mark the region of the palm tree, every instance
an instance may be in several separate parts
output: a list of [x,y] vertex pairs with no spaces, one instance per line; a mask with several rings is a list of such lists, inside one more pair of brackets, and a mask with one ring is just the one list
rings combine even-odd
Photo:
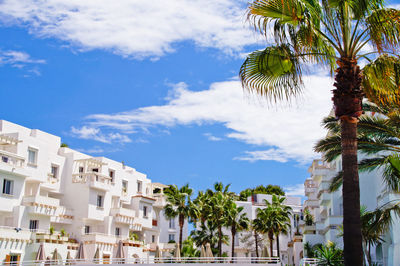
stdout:
[[317,263],[318,266],[342,266],[343,264],[343,252],[341,249],[337,248],[335,243],[329,241],[326,245],[324,245],[317,247],[316,254],[318,259],[319,259]]
[[[200,224],[199,228],[191,232],[191,236],[197,246],[199,247],[202,245],[206,245],[208,242],[211,246],[213,250],[215,247],[218,243],[219,237],[218,238],[217,227],[211,222],[208,221],[203,224]],[[226,235],[224,235],[223,238],[223,242],[226,243],[227,237],[226,239]]]
[[164,208],[165,216],[170,219],[173,218],[178,217],[178,221],[180,230],[179,235],[179,244],[182,248],[182,236],[184,223],[186,219],[190,217],[191,209],[191,200],[190,198],[193,192],[193,191],[187,184],[179,188],[175,185],[171,185],[163,191],[167,198],[167,202],[168,202]]
[[[299,95],[302,91],[303,86],[302,73],[308,66],[316,64],[327,67],[335,78],[333,100],[336,118],[340,119],[342,141],[344,222],[344,249],[345,264],[354,266],[363,265],[360,211],[360,198],[357,161],[357,126],[358,118],[362,113],[363,88],[368,95],[368,90],[383,91],[387,88],[395,88],[395,82],[390,78],[399,71],[387,71],[377,75],[372,74],[382,65],[387,69],[391,69],[395,66],[389,56],[381,57],[380,64],[369,63],[370,71],[366,71],[362,74],[357,60],[378,54],[392,54],[400,45],[400,11],[390,8],[384,9],[383,0],[346,0],[338,1],[320,0],[255,0],[248,6],[248,19],[265,37],[271,30],[276,44],[249,54],[240,69],[240,77],[244,88],[257,93],[272,101],[287,100]],[[375,49],[371,52],[363,52],[367,44]]]
[[[259,245],[259,233],[263,233],[265,229],[264,226],[263,220],[257,217],[253,221],[252,219],[251,225],[254,236],[255,242],[255,246],[256,256],[258,259],[259,255],[258,247]],[[257,215],[258,217],[258,212],[260,209],[257,211]],[[272,254],[271,255],[272,257]]]
[[210,215],[209,220],[217,227],[218,237],[219,238],[218,243],[218,256],[222,258],[222,250],[223,234],[222,229],[226,222],[227,214],[226,208],[228,199],[226,195],[224,195],[222,191],[218,191],[214,193],[214,194],[210,199],[209,211],[208,212]]
[[[283,204],[285,197],[280,197],[276,195],[273,195],[272,198],[271,202],[270,202],[266,200],[265,201],[267,208],[270,207],[273,209],[273,216],[275,217],[270,217],[270,219],[274,219],[273,224],[274,231],[276,238],[277,247],[277,251],[278,257],[280,257],[280,253],[279,234],[284,233],[282,234],[287,234],[291,226],[290,222],[290,218],[292,215],[292,208]],[[271,255],[272,257],[272,253],[271,251]],[[271,212],[270,215],[272,214]]]
[[[363,109],[369,113],[361,116],[358,125],[357,139],[358,141],[358,151],[368,156],[368,158],[362,160],[358,163],[360,172],[370,172],[378,168],[382,169],[382,176],[389,191],[400,191],[400,131],[400,106],[379,106],[372,103],[364,103]],[[332,117],[328,117],[323,120],[323,124],[329,131],[329,135],[317,143],[315,147],[315,151],[324,153],[325,160],[331,162],[341,155],[341,139],[338,122]],[[343,173],[339,172],[337,176],[333,178],[330,188],[331,192],[339,189],[342,184],[342,179]]]
[[246,230],[249,228],[250,221],[246,215],[246,213],[242,213],[242,212],[244,208],[245,207],[239,206],[239,208],[233,200],[229,200],[226,205],[226,213],[227,211],[225,227],[226,226],[231,228],[231,257],[234,257],[235,251],[235,241],[236,233],[241,231]]
[[272,256],[273,252],[273,244],[274,236],[277,230],[277,224],[276,217],[277,219],[275,208],[272,206],[267,206],[266,208],[262,209],[259,208],[257,212],[257,219],[261,220],[260,230],[263,234],[267,234],[269,240],[270,252],[270,256]]

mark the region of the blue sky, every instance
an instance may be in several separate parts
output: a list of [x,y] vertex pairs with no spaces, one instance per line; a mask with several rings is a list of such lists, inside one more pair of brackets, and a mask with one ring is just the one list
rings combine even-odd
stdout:
[[37,128],[59,136],[73,148],[97,156],[105,156],[128,164],[145,173],[154,181],[181,185],[187,182],[197,190],[209,187],[215,182],[231,183],[233,192],[263,184],[278,184],[293,194],[302,194],[301,186],[308,174],[307,168],[312,159],[319,156],[312,152],[312,145],[326,133],[320,127],[321,118],[328,114],[331,108],[330,95],[332,80],[322,72],[312,73],[305,77],[306,85],[304,97],[289,105],[271,106],[259,97],[243,92],[237,78],[239,69],[246,53],[266,45],[244,22],[246,1],[222,0],[118,1],[82,1],[62,0],[52,3],[29,0],[5,0],[0,2],[0,94],[2,100],[0,118],[32,128]]

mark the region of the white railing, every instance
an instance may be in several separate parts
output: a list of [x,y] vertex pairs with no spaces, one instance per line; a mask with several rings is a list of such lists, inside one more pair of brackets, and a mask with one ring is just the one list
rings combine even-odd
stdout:
[[0,150],[0,163],[4,163],[14,167],[23,167],[25,159],[22,157],[17,155],[10,152],[4,151],[5,150]]
[[18,265],[21,266],[40,266],[47,265],[51,266],[60,265],[78,265],[101,264],[141,264],[180,263],[178,264],[197,263],[201,264],[208,263],[241,264],[245,264],[260,263],[266,265],[281,265],[280,259],[277,257],[221,257],[204,258],[196,257],[183,257],[178,259],[173,257],[167,258],[151,258],[147,257],[145,258],[122,258],[84,259],[56,260],[58,261],[51,260],[37,261],[24,261]]
[[300,260],[300,266],[314,266],[318,265],[319,260],[316,258],[304,258]]

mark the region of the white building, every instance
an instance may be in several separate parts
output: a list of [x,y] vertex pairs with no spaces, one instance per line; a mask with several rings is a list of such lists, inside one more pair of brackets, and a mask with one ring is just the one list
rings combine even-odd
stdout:
[[[298,222],[294,217],[297,216],[302,220],[302,211],[301,198],[299,197],[286,196],[283,205],[284,204],[292,208],[293,212],[291,219],[291,228],[288,235],[280,234],[280,258],[284,266],[285,265],[298,265],[299,260],[303,257],[303,250],[302,235],[297,232]],[[253,232],[238,232],[235,238],[235,254],[232,256],[239,257],[256,257]],[[237,206],[243,206],[243,211],[251,221],[257,217],[257,209],[262,209],[266,207],[265,200],[272,202],[272,195],[261,194],[257,194],[249,197],[247,201],[236,201]],[[226,252],[230,256],[232,255],[230,245],[223,245],[223,252]],[[231,243],[231,233],[229,228],[225,228],[224,232],[229,238],[229,243]],[[276,240],[273,241],[273,256],[277,256]],[[270,245],[267,236],[264,236],[265,241],[263,241],[266,245]],[[258,250],[261,257],[262,247]],[[252,241],[252,245],[248,244]]]
[[[73,259],[80,241],[84,243],[87,257],[92,258],[98,248],[102,260],[108,261],[114,257],[116,250],[116,242],[123,241],[126,258],[152,256],[157,245],[166,250],[173,248],[173,246],[164,244],[169,237],[177,232],[169,228],[170,221],[163,216],[162,209],[166,201],[162,194],[153,194],[154,189],[163,188],[163,184],[153,183],[143,174],[133,168],[107,158],[90,156],[66,147],[60,147],[61,138],[36,129],[29,129],[0,119],[0,184],[2,190],[0,194],[0,261],[34,260],[40,243],[44,243],[46,256],[52,256],[55,247],[64,260],[69,252]],[[187,238],[187,224],[183,235]]]
[[[325,244],[328,241],[333,241],[343,248],[343,238],[338,236],[339,232],[338,227],[342,225],[343,217],[343,204],[341,187],[337,192],[330,193],[328,189],[331,180],[341,169],[341,159],[337,159],[334,163],[330,164],[326,163],[321,160],[314,160],[309,170],[312,176],[305,181],[305,193],[308,198],[304,203],[304,209],[308,209],[314,217],[315,223],[310,226],[304,225],[304,243],[308,242],[313,245],[319,243]],[[361,205],[367,206],[367,210],[372,211],[390,202],[400,200],[400,193],[389,193],[384,185],[380,171],[377,170],[370,173],[360,173],[360,197]],[[372,248],[372,260],[377,262],[381,265],[390,266],[400,265],[400,220],[395,215],[392,226],[388,233],[383,236],[384,242]]]

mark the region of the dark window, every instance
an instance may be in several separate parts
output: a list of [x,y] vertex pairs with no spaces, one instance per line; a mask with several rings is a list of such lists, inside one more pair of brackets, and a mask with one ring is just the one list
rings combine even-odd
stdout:
[[13,193],[13,182],[12,180],[4,179],[3,184],[3,191],[2,189],[3,194],[5,194],[12,195]]
[[97,195],[97,207],[102,207],[103,205],[103,196],[101,195]]
[[146,217],[147,217],[147,206],[143,206],[143,216]]
[[30,230],[32,231],[36,231],[38,228],[38,220],[30,220],[29,227]]
[[116,236],[120,236],[120,229],[121,228],[117,227],[115,229],[115,234]]
[[86,225],[85,226],[84,230],[85,234],[89,234],[90,232],[90,226]]
[[155,235],[152,235],[152,243],[155,243]]
[[84,171],[84,167],[79,167],[79,173],[83,173]]

